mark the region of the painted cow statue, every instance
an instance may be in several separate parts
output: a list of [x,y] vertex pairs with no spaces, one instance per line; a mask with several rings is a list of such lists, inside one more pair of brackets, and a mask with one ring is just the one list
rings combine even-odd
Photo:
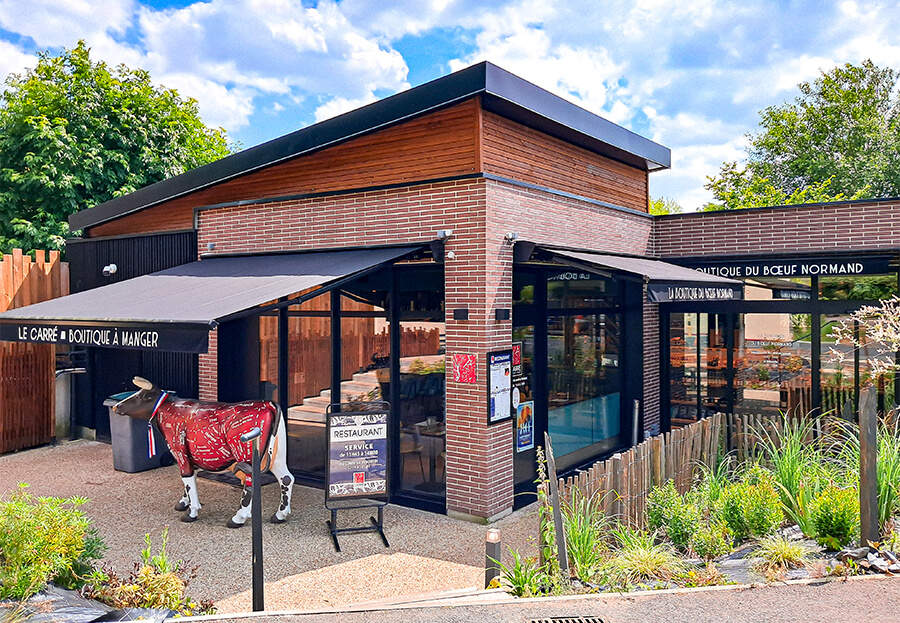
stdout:
[[134,377],[134,383],[141,389],[113,406],[113,412],[153,422],[162,433],[180,470],[184,487],[184,496],[175,506],[175,510],[184,512],[180,520],[187,522],[196,520],[201,506],[197,492],[195,473],[197,469],[214,472],[230,469],[240,478],[244,486],[240,508],[227,524],[231,528],[241,527],[251,515],[251,478],[252,444],[240,441],[240,436],[258,426],[260,430],[260,471],[270,471],[277,479],[281,488],[280,506],[270,519],[272,523],[283,523],[291,511],[290,504],[294,479],[287,467],[286,427],[280,408],[273,402],[256,400],[234,403],[210,402],[179,398],[140,377]]

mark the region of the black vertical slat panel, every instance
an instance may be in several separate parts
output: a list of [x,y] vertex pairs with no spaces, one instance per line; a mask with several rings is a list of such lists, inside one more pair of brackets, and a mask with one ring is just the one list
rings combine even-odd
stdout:
[[[88,374],[78,380],[88,387],[78,395],[84,397],[75,404],[74,425],[95,429],[99,439],[109,439],[109,426],[106,408],[101,405],[106,397],[118,392],[135,388],[131,381],[134,376],[141,376],[154,382],[159,386],[185,397],[196,397],[198,393],[198,356],[194,354],[93,348],[90,353]],[[74,239],[67,241],[66,253],[70,271],[70,292],[79,292],[195,261],[197,257],[197,237],[194,231],[179,232],[114,238],[86,239]],[[116,273],[107,277],[102,274],[103,267],[113,263],[118,267]]]

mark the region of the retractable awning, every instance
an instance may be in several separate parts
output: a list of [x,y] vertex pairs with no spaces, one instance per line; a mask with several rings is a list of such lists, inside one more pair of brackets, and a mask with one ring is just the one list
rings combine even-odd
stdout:
[[208,332],[229,318],[268,302],[316,288],[314,292],[292,302],[316,296],[370,270],[392,263],[423,248],[419,246],[208,258],[173,268],[5,312],[0,315],[0,340],[71,344],[85,346],[187,352],[207,352]]
[[739,300],[743,298],[743,285],[741,281],[709,274],[696,270],[682,267],[655,259],[538,247],[540,251],[550,255],[554,261],[590,271],[609,272],[642,280],[647,284],[647,299],[652,302],[675,302]]

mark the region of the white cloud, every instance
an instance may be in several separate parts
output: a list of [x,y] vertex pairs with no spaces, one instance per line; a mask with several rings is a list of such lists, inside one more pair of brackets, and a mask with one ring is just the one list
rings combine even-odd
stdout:
[[[874,0],[797,0],[778,4],[754,0],[699,0],[689,3],[654,0],[325,0],[309,4],[294,0],[209,0],[163,11],[129,0],[0,0],[0,28],[21,36],[0,38],[0,71],[19,71],[35,62],[29,54],[34,48],[72,47],[79,38],[86,39],[94,58],[149,70],[155,81],[198,99],[204,121],[230,130],[251,128],[257,108],[265,112],[262,127],[281,127],[299,110],[320,120],[371,102],[375,98],[408,88],[408,67],[454,70],[485,59],[611,120],[673,149],[673,170],[650,176],[667,187],[679,189],[684,206],[703,203],[705,177],[716,173],[722,162],[741,158],[745,133],[755,131],[759,110],[794,98],[798,82],[811,80],[836,65],[870,58],[879,65],[900,68],[900,44],[894,35],[900,28],[900,14],[891,3]],[[442,50],[439,42],[456,36],[452,49]],[[293,128],[310,119],[299,117]]]
[[131,22],[135,4],[133,0],[0,0],[0,26],[9,31],[26,34],[30,37],[42,48],[62,46],[73,47],[79,38],[98,39],[110,33],[122,33]]
[[4,41],[0,40],[0,82],[6,76],[11,73],[15,73],[20,74],[33,67],[37,64],[37,56],[26,54],[22,52],[12,44]]

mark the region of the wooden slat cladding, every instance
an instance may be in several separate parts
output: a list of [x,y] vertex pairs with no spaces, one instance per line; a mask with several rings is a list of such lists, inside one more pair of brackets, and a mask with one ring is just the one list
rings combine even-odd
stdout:
[[[55,421],[55,346],[48,344],[35,344],[23,342],[0,342],[0,454],[47,443],[53,439]],[[0,312],[18,308],[69,294],[68,264],[60,261],[58,251],[50,251],[48,260],[43,250],[35,251],[35,259],[23,254],[22,249],[13,249],[13,253],[0,257]]]
[[494,114],[483,112],[483,155],[485,172],[645,212],[648,210],[648,173],[541,133]]
[[303,156],[265,168],[89,229],[91,237],[176,230],[193,228],[193,211],[195,207],[233,201],[360,188],[418,181],[473,173],[478,170],[477,153],[477,118],[478,100],[474,98],[458,105]]

